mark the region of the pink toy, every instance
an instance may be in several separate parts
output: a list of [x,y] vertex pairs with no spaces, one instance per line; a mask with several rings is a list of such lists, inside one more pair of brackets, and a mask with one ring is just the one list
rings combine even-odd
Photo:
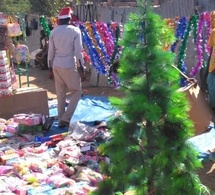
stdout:
[[13,168],[12,166],[0,166],[0,176],[6,175],[7,174],[11,172]]
[[73,186],[76,182],[73,180],[65,177],[64,174],[60,173],[58,174],[56,174],[49,177],[46,181],[47,184],[50,185],[55,188],[59,188],[68,186],[69,187]]
[[42,115],[40,114],[17,114],[13,116],[14,120],[14,122],[24,125],[30,126],[37,125],[41,124],[42,122]]

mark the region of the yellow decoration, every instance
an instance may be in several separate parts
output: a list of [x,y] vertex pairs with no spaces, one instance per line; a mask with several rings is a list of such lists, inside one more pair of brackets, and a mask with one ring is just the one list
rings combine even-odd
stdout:
[[208,41],[208,45],[211,47],[213,47],[215,44],[215,11],[214,11],[212,12],[211,12],[210,16],[211,28],[212,30]]
[[211,25],[211,29],[212,29],[211,33],[209,37],[208,44],[211,48],[212,46],[212,52],[210,62],[209,68],[209,72],[213,72],[215,69],[215,46],[214,48],[215,44],[215,11],[213,11],[212,13],[211,11],[210,17]]
[[50,20],[51,24],[53,28],[57,26],[57,18],[53,17],[51,17]]
[[38,183],[38,179],[36,177],[32,176],[33,177],[29,177],[27,180],[27,182],[32,184],[33,183]]
[[[179,21],[179,17],[177,17],[173,19],[169,18],[165,19],[165,21],[168,27],[175,31],[175,30],[177,26],[177,24],[176,26],[178,19]],[[162,49],[166,51],[170,49],[171,45],[172,44],[167,44],[169,45],[165,45],[162,47],[164,48]]]

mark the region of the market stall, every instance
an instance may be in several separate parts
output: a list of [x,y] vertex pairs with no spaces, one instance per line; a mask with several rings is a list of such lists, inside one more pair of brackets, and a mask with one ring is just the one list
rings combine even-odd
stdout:
[[[30,88],[29,81],[29,66],[30,56],[28,48],[25,44],[25,37],[26,39],[25,31],[25,27],[24,23],[23,18],[17,18],[17,16],[0,13],[0,31],[2,39],[0,41],[1,48],[0,49],[0,108],[0,117],[7,119],[18,113],[25,113],[33,112],[48,115],[48,102],[47,93],[44,89],[36,88]],[[22,88],[22,76],[26,76],[27,88]]]
[[[97,188],[99,182],[103,180],[103,176],[99,171],[99,164],[103,162],[108,162],[111,160],[106,156],[102,156],[97,149],[100,144],[109,140],[110,136],[106,122],[112,117],[116,116],[117,112],[110,104],[107,98],[83,96],[77,107],[76,112],[71,121],[70,127],[62,129],[57,128],[57,113],[56,109],[57,103],[48,101],[46,91],[42,89],[14,89],[11,84],[11,76],[4,80],[4,88],[0,89],[1,98],[0,105],[0,129],[1,133],[0,148],[0,193],[21,194],[81,194],[85,195]],[[89,59],[97,74],[101,74],[105,76],[110,83],[116,88],[120,87],[120,83],[115,72],[111,72],[111,66],[116,59],[120,57],[121,48],[118,45],[118,40],[123,30],[122,26],[118,23],[112,22],[108,24],[101,22],[85,22],[83,23],[75,23],[81,30],[83,35],[83,39]],[[203,65],[203,51],[201,47],[201,34],[203,31],[203,24],[209,37],[209,26],[208,13],[204,13],[197,20],[196,16],[176,18],[172,20],[167,19],[167,23],[175,30],[176,40],[171,46],[167,46],[167,49],[171,48],[172,53],[176,51],[176,47],[179,47],[179,69],[183,72],[187,72],[185,61],[186,54],[187,42],[190,33],[193,32],[198,54],[198,62],[190,73],[194,77]],[[10,62],[6,50],[3,45],[1,52],[2,66],[2,78],[6,78],[9,73]],[[48,27],[42,16],[41,21],[46,33],[50,33]],[[185,85],[185,81],[182,77],[181,82],[182,86]],[[205,47],[205,52],[209,53],[209,48]],[[197,94],[192,95],[193,100]],[[198,30],[199,34],[195,34]]]

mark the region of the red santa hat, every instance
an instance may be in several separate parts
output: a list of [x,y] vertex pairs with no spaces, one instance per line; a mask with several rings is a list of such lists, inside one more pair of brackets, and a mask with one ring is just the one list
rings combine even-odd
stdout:
[[59,19],[71,18],[72,10],[70,7],[65,7],[61,9],[59,13],[58,18]]

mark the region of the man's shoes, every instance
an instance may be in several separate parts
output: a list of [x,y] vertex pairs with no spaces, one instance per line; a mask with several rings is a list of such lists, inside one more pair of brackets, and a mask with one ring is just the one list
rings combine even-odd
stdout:
[[63,121],[59,121],[58,124],[59,129],[60,128],[69,127],[69,122]]

